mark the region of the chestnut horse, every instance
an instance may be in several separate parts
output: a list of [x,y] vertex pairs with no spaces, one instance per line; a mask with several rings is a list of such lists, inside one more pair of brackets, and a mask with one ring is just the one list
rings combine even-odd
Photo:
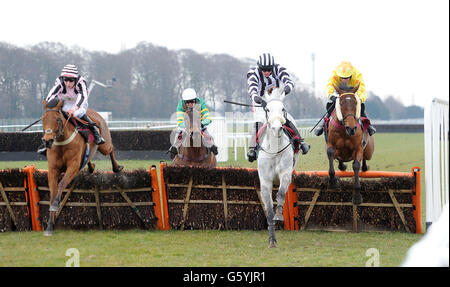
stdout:
[[182,166],[214,167],[216,166],[216,157],[204,143],[201,129],[200,112],[196,104],[193,108],[188,108],[185,114],[185,121],[186,129],[183,133],[183,142],[179,149],[179,152],[173,160],[173,165]]
[[329,161],[329,166],[330,188],[336,188],[337,182],[333,162],[335,158],[340,162],[338,168],[343,171],[347,168],[344,163],[353,160],[354,180],[354,189],[352,201],[354,205],[358,205],[362,203],[361,189],[359,179],[359,170],[367,171],[368,167],[366,161],[371,159],[374,151],[374,140],[363,127],[360,118],[361,104],[359,99],[355,94],[359,87],[359,85],[355,87],[341,88],[334,87],[340,96],[336,101],[335,109],[332,113],[328,129],[327,154]]
[[[53,235],[55,215],[58,210],[62,194],[65,189],[79,172],[85,155],[86,145],[89,144],[90,150],[90,154],[87,161],[89,172],[93,173],[95,166],[91,161],[97,149],[104,155],[110,155],[113,171],[117,173],[124,168],[118,164],[116,160],[109,130],[105,121],[99,114],[89,108],[86,114],[98,125],[101,134],[105,140],[105,143],[98,146],[92,141],[90,143],[86,143],[83,137],[79,134],[74,125],[68,122],[63,115],[61,108],[64,101],[59,101],[57,105],[51,108],[47,106],[47,102],[45,100],[43,104],[44,109],[44,113],[42,117],[44,135],[42,139],[47,149],[48,171],[48,183],[50,191],[50,201],[48,225],[44,233],[45,237]],[[58,178],[62,172],[64,175],[58,185]]]

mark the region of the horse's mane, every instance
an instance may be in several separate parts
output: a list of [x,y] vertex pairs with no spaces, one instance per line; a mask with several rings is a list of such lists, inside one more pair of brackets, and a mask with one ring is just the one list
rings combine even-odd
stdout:
[[342,83],[341,83],[338,88],[342,91],[346,93],[349,92],[351,92],[354,88],[354,86],[350,86],[346,84]]
[[267,97],[273,98],[280,99],[284,93],[284,89],[277,87],[273,88],[272,88],[270,93],[269,94],[266,90],[266,97],[269,96]]

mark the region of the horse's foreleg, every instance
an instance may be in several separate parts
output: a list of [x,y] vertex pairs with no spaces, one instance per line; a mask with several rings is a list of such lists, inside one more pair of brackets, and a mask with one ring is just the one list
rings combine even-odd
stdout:
[[273,248],[278,246],[276,246],[276,241],[274,223],[274,212],[273,208],[272,191],[273,186],[271,182],[260,180],[261,184],[261,196],[264,206],[264,208],[266,212],[266,218],[268,226],[269,236],[269,248]]
[[337,184],[337,180],[335,176],[334,161],[335,153],[335,149],[331,146],[330,145],[327,149],[327,154],[329,161],[329,187],[333,189],[336,188]]
[[[60,174],[60,173],[59,169],[53,168],[49,168],[48,171],[48,183],[50,191],[50,206],[52,205],[55,200],[55,199],[57,192],[58,187],[58,183],[57,181]],[[49,209],[49,216],[47,226],[44,232],[44,236],[52,236],[54,228],[55,212]]]
[[61,200],[62,193],[78,173],[78,165],[73,166],[75,167],[68,167],[63,177],[59,183],[57,189],[58,191],[53,202],[50,207],[50,211],[57,212],[59,208],[59,204]]
[[353,168],[355,176],[354,180],[354,190],[352,202],[356,205],[360,205],[362,202],[362,197],[360,192],[361,190],[359,179],[359,173],[361,164],[360,163],[356,158],[353,163]]
[[285,201],[286,192],[291,181],[291,173],[287,173],[283,174],[280,180],[280,184],[276,199],[277,199],[277,205],[274,220],[279,221],[284,221],[283,213],[283,209]]
[[116,173],[117,173],[123,170],[124,167],[118,164],[118,163],[116,159],[114,154],[114,150],[112,150],[110,154],[111,163],[112,163],[113,172]]

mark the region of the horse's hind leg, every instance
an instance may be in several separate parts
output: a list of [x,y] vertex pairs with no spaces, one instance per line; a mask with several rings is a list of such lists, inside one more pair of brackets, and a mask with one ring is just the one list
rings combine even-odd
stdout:
[[369,168],[367,164],[365,159],[363,159],[363,161],[361,169],[364,173],[365,172],[369,170]]
[[92,173],[94,172],[95,168],[95,164],[90,161],[88,163],[88,169],[89,173],[93,174]]
[[339,163],[338,167],[340,171],[345,171],[347,169],[347,165],[346,165],[341,161],[339,161]]
[[355,176],[354,189],[353,197],[352,201],[354,203],[352,204],[359,205],[362,203],[362,197],[360,192],[361,190],[360,182],[359,181],[359,177],[360,165],[361,165],[359,161],[355,159],[353,163],[353,168]]

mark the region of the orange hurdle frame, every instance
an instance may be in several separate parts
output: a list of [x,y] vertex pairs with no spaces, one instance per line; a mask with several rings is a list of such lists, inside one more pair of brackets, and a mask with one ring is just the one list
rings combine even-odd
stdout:
[[[401,172],[373,171],[360,172],[359,175],[362,178],[400,177],[412,177],[415,179],[415,183],[413,187],[413,207],[414,209],[413,214],[416,224],[416,234],[422,234],[421,196],[421,184],[420,180],[421,176],[421,171],[420,167],[412,167],[411,173]],[[292,182],[286,195],[285,206],[283,211],[285,219],[284,228],[290,230],[298,230],[298,222],[294,219],[298,217],[298,207],[296,204],[297,194],[295,191],[295,186]],[[328,171],[294,171],[298,175],[302,174],[314,176],[329,176]],[[354,171],[336,171],[335,175],[338,177],[354,177]]]

